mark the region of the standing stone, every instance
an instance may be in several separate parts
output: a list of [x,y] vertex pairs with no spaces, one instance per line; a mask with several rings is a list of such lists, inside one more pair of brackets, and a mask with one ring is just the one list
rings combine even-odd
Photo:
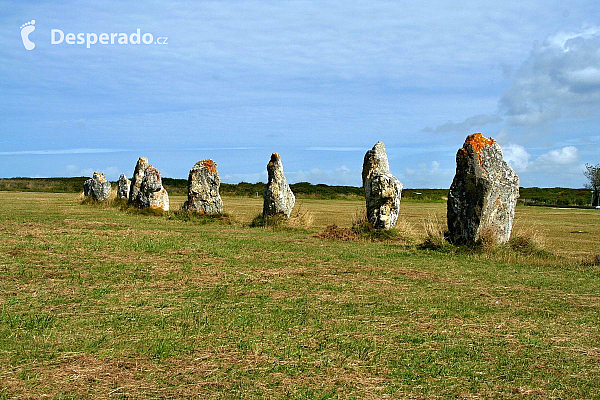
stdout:
[[137,201],[137,206],[140,208],[144,208],[161,209],[165,211],[169,211],[169,199],[167,191],[163,188],[161,176],[159,171],[150,164],[145,170],[144,176],[141,183]]
[[273,216],[278,214],[282,214],[287,218],[289,218],[295,204],[295,197],[286,180],[284,173],[282,162],[278,153],[272,153],[270,161],[267,165],[268,177],[268,183],[264,191],[263,216]]
[[131,182],[129,194],[129,203],[136,203],[138,196],[139,198],[140,189],[145,172],[149,165],[147,157],[140,157],[137,162]]
[[91,178],[90,178],[86,180],[83,185],[84,192],[84,196],[86,197],[90,197],[91,195],[91,191],[93,179]]
[[484,239],[497,243],[504,243],[508,241],[511,233],[516,202],[519,196],[519,178],[511,167],[504,161],[501,149],[494,139],[484,137],[480,132],[467,136],[462,148],[458,150],[456,157],[456,173],[450,189],[447,204],[447,217],[450,242],[457,244],[468,244]]
[[111,184],[107,181],[104,173],[93,172],[93,177],[89,179],[84,182],[84,195],[92,198],[99,201],[103,201],[107,200],[110,194],[111,188]]
[[121,199],[127,199],[129,198],[129,194],[131,183],[131,181],[124,175],[126,174],[121,174],[118,183],[117,197]]
[[217,170],[217,165],[213,160],[207,159],[206,160],[198,161],[189,172],[188,181],[188,199],[183,206],[184,210],[206,214],[223,213],[223,203],[219,192],[220,182],[220,177]]
[[390,172],[388,160],[384,144],[379,141],[365,154],[362,173],[363,187],[365,191],[367,218],[374,228],[379,229],[390,229],[395,226],[398,216],[400,208],[401,194],[403,187],[402,183],[394,176]]
[[168,194],[162,185],[162,180],[160,172],[151,165],[149,165],[146,157],[140,157],[137,162],[130,185],[129,196],[129,202],[139,208],[148,208],[161,209],[165,211],[169,211],[169,199]]

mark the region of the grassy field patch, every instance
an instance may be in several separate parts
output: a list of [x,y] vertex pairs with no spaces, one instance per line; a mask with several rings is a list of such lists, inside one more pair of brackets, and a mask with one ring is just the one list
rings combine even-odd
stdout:
[[[316,237],[331,225],[351,230],[354,216],[364,207],[361,200],[298,199],[298,206],[312,215],[311,226],[286,229],[249,226],[262,208],[262,198],[224,197],[226,219],[206,220],[180,214],[143,215],[111,207],[82,206],[74,194],[0,193],[0,398],[290,398],[600,398],[600,267],[599,262],[600,213],[596,211],[517,207],[513,244],[487,250],[423,246],[434,224],[444,220],[445,204],[402,202],[398,236],[346,241]],[[171,206],[175,211],[186,198],[172,195]]]

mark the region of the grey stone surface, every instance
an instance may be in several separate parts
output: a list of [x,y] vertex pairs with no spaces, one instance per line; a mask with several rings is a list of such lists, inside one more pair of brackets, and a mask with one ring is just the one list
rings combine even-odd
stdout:
[[121,174],[118,182],[117,197],[121,199],[127,199],[129,198],[129,194],[131,183],[131,181],[124,175],[126,174]]
[[223,213],[223,203],[219,193],[220,183],[220,177],[217,170],[217,165],[213,160],[207,159],[197,162],[190,171],[188,177],[188,200],[183,204],[183,209],[192,212],[196,212],[204,214]]
[[91,191],[93,179],[91,177],[84,182],[83,187],[84,192],[84,196],[88,197],[91,196]]
[[104,201],[108,199],[110,194],[111,188],[111,184],[107,181],[104,173],[93,172],[93,177],[89,179],[84,182],[84,195],[92,198],[99,201]]
[[162,181],[160,172],[150,164],[145,170],[144,176],[139,191],[137,203],[138,207],[143,208],[161,209],[165,211],[169,211],[169,199],[168,194],[162,185]]
[[129,194],[129,202],[136,203],[139,196],[140,190],[141,185],[145,174],[145,170],[149,167],[148,159],[145,157],[140,157],[137,162],[131,182]]
[[363,187],[365,191],[365,195],[367,215],[369,222],[377,229],[390,229],[395,226],[398,216],[400,208],[401,195],[403,187],[402,183],[394,176],[390,172],[385,146],[382,142],[377,142],[374,147],[365,154],[362,173]]
[[136,165],[130,186],[129,198],[129,202],[139,208],[146,208],[161,209],[165,211],[169,211],[169,199],[168,194],[162,185],[162,180],[160,172],[151,165],[149,165],[146,157],[140,157]]
[[286,180],[280,156],[278,153],[273,153],[267,166],[268,178],[268,182],[263,195],[264,200],[263,205],[263,216],[283,215],[289,219],[295,204],[295,197]]
[[447,216],[450,242],[457,244],[468,244],[483,239],[503,244],[509,240],[512,228],[516,203],[519,196],[519,178],[511,167],[504,161],[500,146],[491,138],[485,138],[478,132],[467,137],[463,146],[458,151],[456,157],[456,173],[450,189],[447,204]]

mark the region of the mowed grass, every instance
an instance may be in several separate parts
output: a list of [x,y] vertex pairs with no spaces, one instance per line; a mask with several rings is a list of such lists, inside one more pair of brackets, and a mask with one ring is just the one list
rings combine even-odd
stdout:
[[[261,210],[261,198],[224,198],[226,208],[234,223],[186,221],[164,216],[141,215],[114,208],[80,204],[73,194],[0,193],[0,398],[320,398],[555,398],[592,399],[600,397],[600,211],[518,207],[514,232],[542,237],[544,250],[529,255],[510,251],[427,250],[420,247],[424,220],[444,221],[445,204],[403,202],[400,228],[411,231],[411,240],[342,242],[314,237],[328,225],[349,226],[363,203],[359,200],[298,200],[298,207],[314,215],[313,229],[249,228],[248,224]],[[174,209],[184,198],[172,197]]]

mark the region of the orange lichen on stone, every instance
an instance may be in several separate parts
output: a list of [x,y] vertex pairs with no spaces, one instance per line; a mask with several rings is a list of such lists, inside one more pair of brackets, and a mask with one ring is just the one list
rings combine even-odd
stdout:
[[475,133],[468,136],[465,141],[465,145],[470,145],[479,155],[482,149],[486,146],[493,145],[496,141],[492,138],[488,138],[484,137],[481,133]]
[[478,157],[479,165],[483,165],[482,155],[481,153],[482,149],[486,146],[490,146],[496,142],[493,138],[488,138],[484,137],[481,133],[475,133],[467,137],[463,146],[463,149],[468,145],[477,153]]
[[209,159],[204,160],[200,161],[201,165],[206,168],[208,172],[212,174],[216,174],[217,172],[216,165],[213,160]]
[[274,165],[274,164],[280,157],[278,153],[276,151],[274,154],[273,152],[269,163],[267,164],[270,166]]

